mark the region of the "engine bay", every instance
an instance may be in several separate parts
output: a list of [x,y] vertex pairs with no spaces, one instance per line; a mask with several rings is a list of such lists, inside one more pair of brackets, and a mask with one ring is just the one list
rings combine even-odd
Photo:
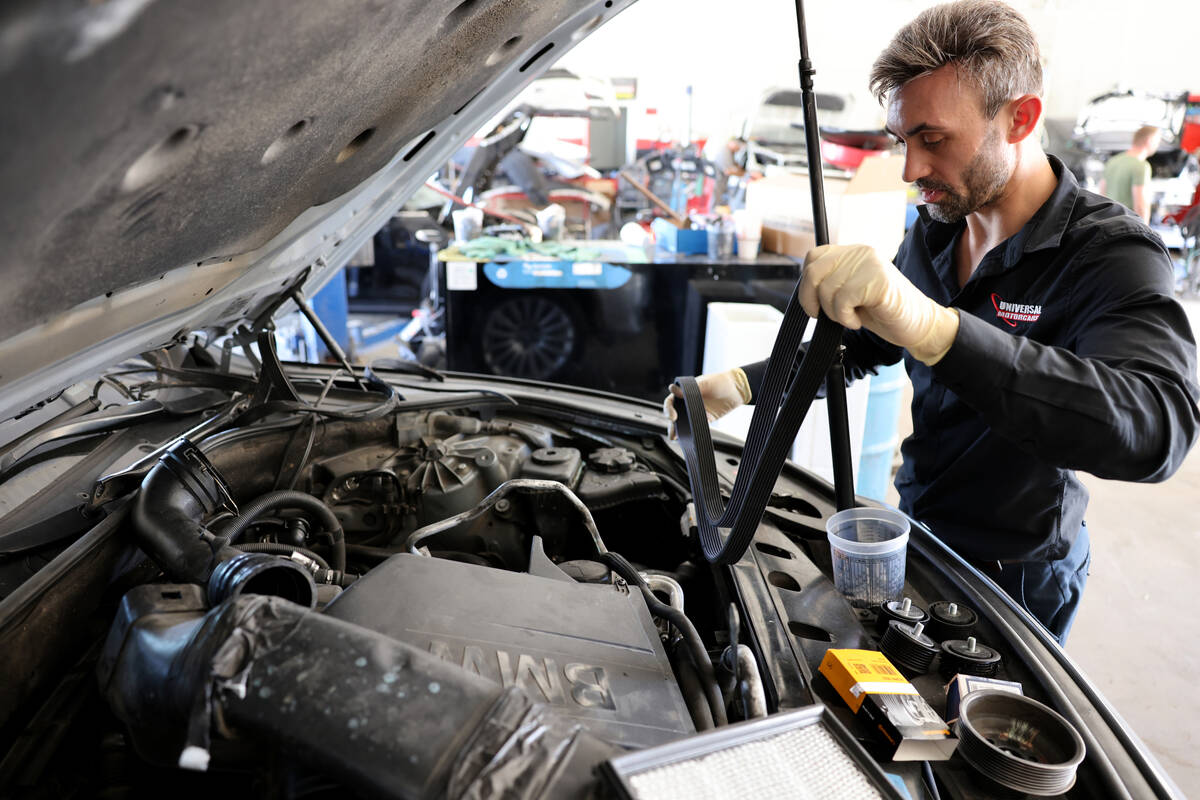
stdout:
[[[190,408],[186,427],[95,484],[93,503],[112,498],[108,515],[52,564],[87,542],[105,542],[46,584],[37,629],[64,631],[55,646],[76,654],[73,666],[25,703],[33,712],[10,717],[11,748],[0,769],[31,797],[119,793],[133,797],[180,794],[297,798],[334,796],[469,797],[482,786],[522,786],[521,797],[587,796],[596,789],[593,766],[624,754],[652,751],[819,703],[915,796],[938,784],[946,796],[976,797],[969,771],[956,761],[938,763],[936,779],[917,762],[893,762],[818,669],[830,648],[886,650],[888,625],[917,622],[919,609],[965,608],[980,597],[937,565],[933,551],[911,559],[904,606],[856,609],[835,589],[823,522],[835,511],[832,494],[815,479],[789,466],[780,478],[750,549],[731,567],[709,565],[701,549],[686,473],[672,442],[635,424],[597,424],[598,415],[469,392],[362,405],[360,391],[334,374],[315,403],[235,403],[234,424]],[[985,674],[1021,682],[1037,698],[1042,676],[1016,659],[993,609],[982,608],[970,631],[994,657]],[[945,711],[945,680],[907,641],[888,653],[938,715]],[[723,486],[731,486],[741,461],[738,448],[719,442],[717,462]],[[23,661],[48,670],[51,649],[45,632]],[[82,595],[63,588],[89,582],[90,615],[77,615]],[[49,720],[73,719],[68,731]],[[971,649],[955,657],[970,667]]]
[[[661,437],[633,438],[488,413],[433,410],[350,420],[306,416],[227,430],[196,444],[178,439],[145,471],[129,521],[133,534],[163,574],[126,595],[99,658],[100,689],[128,732],[129,756],[192,781],[201,765],[204,779],[246,788],[315,780],[307,763],[293,763],[248,779],[227,756],[228,743],[196,733],[235,715],[220,699],[228,682],[198,707],[192,698],[151,707],[147,687],[180,685],[178,664],[203,649],[209,620],[222,608],[269,595],[352,626],[378,648],[395,642],[493,686],[517,690],[615,752],[655,746],[734,719],[766,715],[765,690],[752,658],[709,659],[729,647],[728,610],[715,606],[717,575],[694,550],[686,487]],[[297,686],[242,682],[234,693],[282,703],[253,717],[267,748],[288,738],[289,715],[340,728],[358,741],[380,696],[395,702],[394,673],[371,655],[351,662],[356,669],[380,667],[382,678],[353,697],[344,694],[344,678],[333,679],[344,712],[296,708]],[[380,791],[371,766],[350,776],[348,785]],[[686,632],[662,614],[664,608],[689,621]],[[408,725],[418,727],[428,716],[410,709]]]

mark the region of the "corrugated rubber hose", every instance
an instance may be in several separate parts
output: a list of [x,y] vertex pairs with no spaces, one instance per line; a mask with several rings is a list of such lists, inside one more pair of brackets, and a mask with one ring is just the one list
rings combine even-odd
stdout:
[[310,512],[317,520],[323,530],[331,534],[333,541],[333,552],[332,565],[334,570],[344,572],[346,568],[346,549],[344,532],[340,523],[330,508],[318,498],[300,491],[290,490],[278,490],[262,495],[243,508],[238,518],[220,534],[231,544],[252,524],[265,512],[281,508],[297,508]]

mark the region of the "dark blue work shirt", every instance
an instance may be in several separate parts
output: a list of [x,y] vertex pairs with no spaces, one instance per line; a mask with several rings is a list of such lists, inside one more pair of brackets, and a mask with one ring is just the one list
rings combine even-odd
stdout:
[[[1195,341],[1184,311],[1174,297],[1173,265],[1161,240],[1123,206],[1081,188],[1057,158],[1049,157],[1059,182],[1051,197],[1020,231],[986,254],[963,287],[958,287],[953,252],[966,223],[936,223],[923,212],[899,249],[894,263],[918,288],[941,304],[960,309],[960,326],[951,350],[932,369],[866,330],[845,332],[847,374],[855,378],[903,358],[913,384],[913,434],[902,444],[903,464],[896,478],[902,510],[924,523],[965,558],[977,560],[1053,560],[1063,557],[1080,528],[1089,496],[1073,472],[1080,469],[1102,478],[1160,482],[1175,472],[1198,435]],[[766,364],[747,367],[752,386],[757,386]]]

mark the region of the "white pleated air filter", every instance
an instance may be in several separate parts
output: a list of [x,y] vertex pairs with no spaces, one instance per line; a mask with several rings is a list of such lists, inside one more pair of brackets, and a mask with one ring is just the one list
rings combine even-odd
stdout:
[[631,800],[727,800],[739,797],[757,797],[784,800],[898,800],[901,796],[876,764],[824,707],[817,704],[800,710],[733,725],[665,745],[628,754],[604,763],[602,771],[619,794]]

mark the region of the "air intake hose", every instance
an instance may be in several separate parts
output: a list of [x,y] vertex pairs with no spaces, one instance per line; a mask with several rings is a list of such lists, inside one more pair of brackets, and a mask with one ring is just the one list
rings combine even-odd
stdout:
[[[220,510],[237,511],[226,484],[202,452],[186,439],[180,438],[165,451],[144,478],[132,510],[132,522],[141,548],[174,580],[205,585],[221,564],[246,555],[213,536],[203,525],[203,519]],[[246,567],[247,558],[238,560],[243,569],[224,572],[231,578],[222,582],[222,597],[239,593],[239,582],[254,581],[246,590],[254,592],[266,590],[305,606],[315,604],[315,589],[311,577],[301,566],[286,558],[255,554],[253,570]],[[216,603],[222,598],[209,598]]]
[[213,731],[276,747],[338,780],[360,796],[433,800],[498,797],[498,787],[520,787],[515,795],[530,800],[589,796],[595,766],[621,750],[590,735],[573,719],[533,701],[518,687],[504,687],[422,650],[361,627],[273,597],[243,595],[230,598],[202,616],[191,587],[144,586],[127,593],[101,659],[98,673],[107,698],[126,725],[139,752],[148,759],[203,771],[209,767]]

